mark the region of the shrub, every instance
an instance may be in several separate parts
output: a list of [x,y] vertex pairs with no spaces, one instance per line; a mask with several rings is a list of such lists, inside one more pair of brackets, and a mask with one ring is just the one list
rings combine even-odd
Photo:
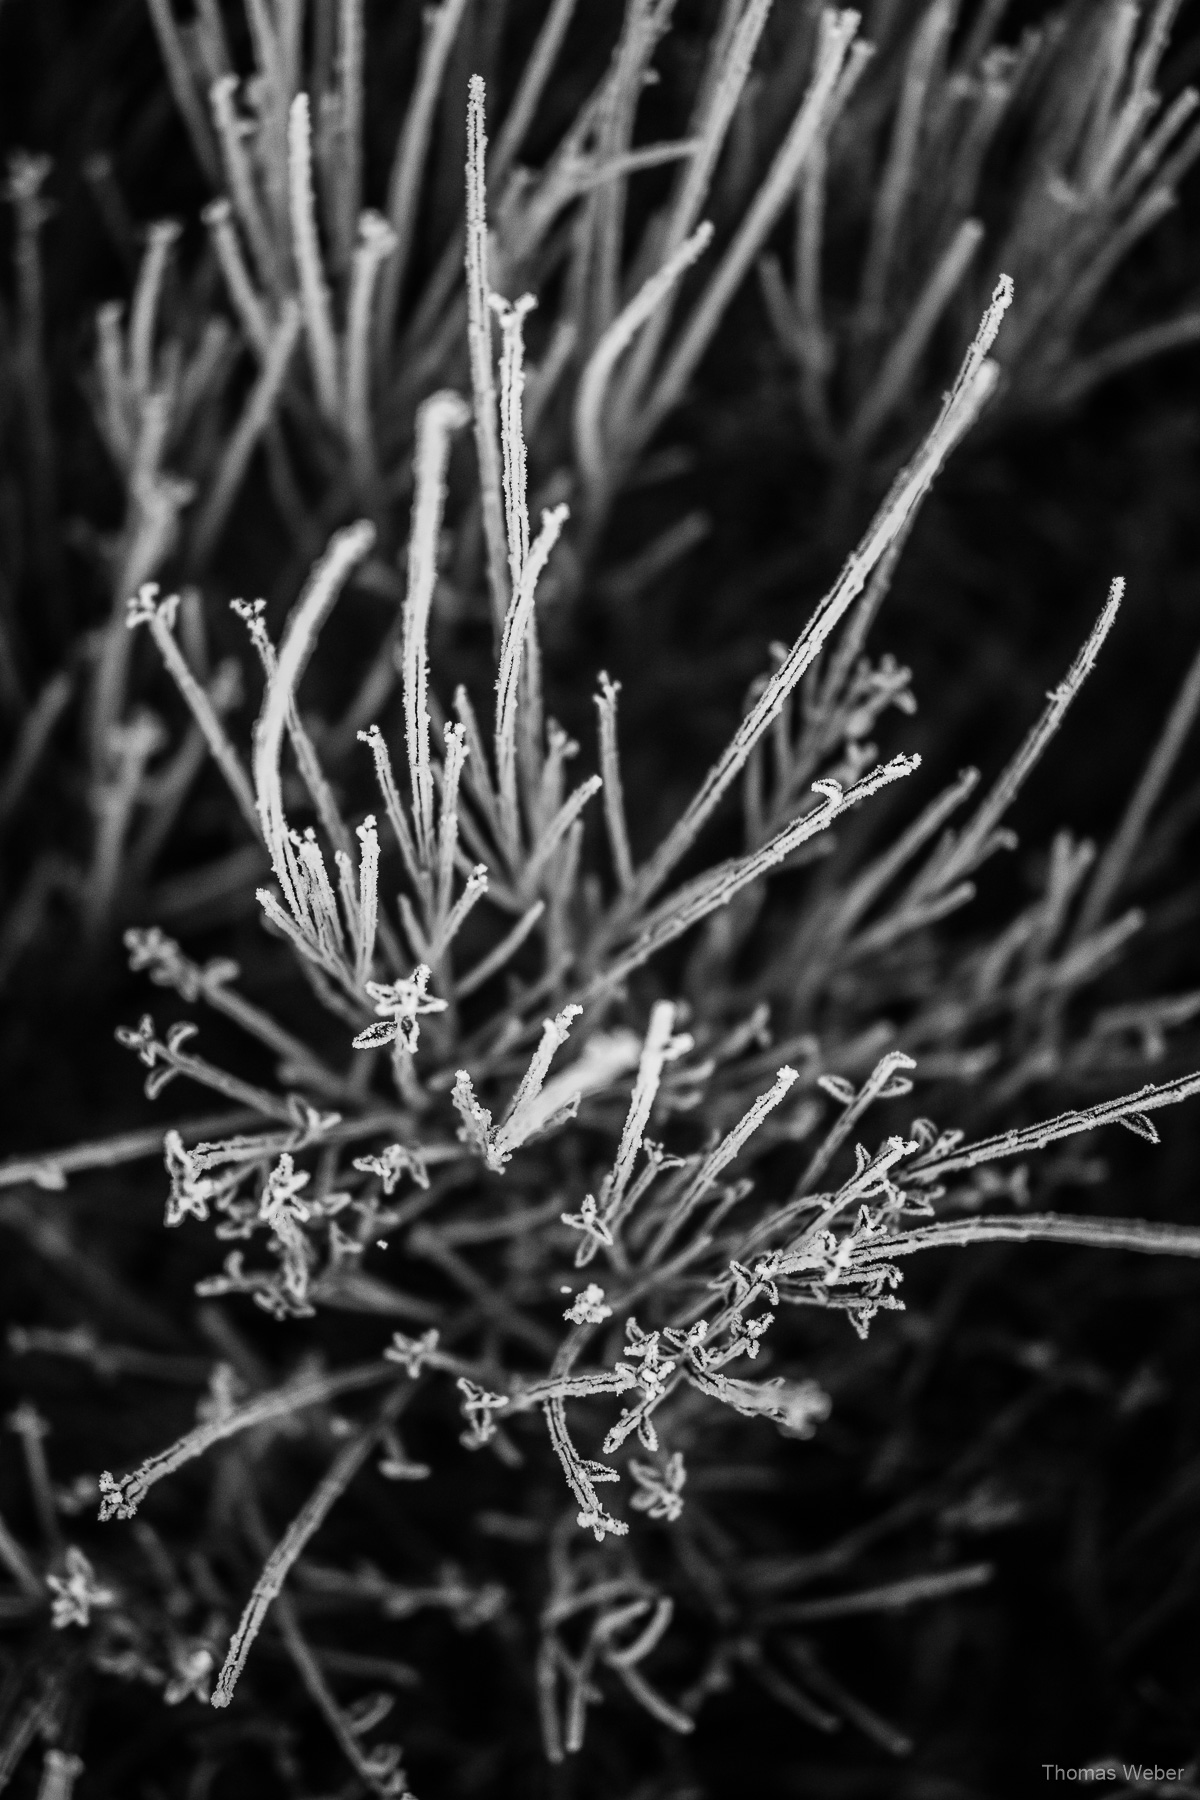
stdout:
[[[921,1250],[1034,1240],[1196,1256],[1195,1228],[1047,1210],[1033,1197],[1068,1183],[1070,1162],[1028,1157],[1110,1123],[1156,1142],[1152,1113],[1200,1091],[1200,1075],[1147,1082],[1146,1064],[1196,1008],[1187,994],[1105,1011],[1088,996],[1142,922],[1112,910],[1200,698],[1194,671],[1106,853],[1058,836],[1038,892],[998,928],[968,923],[983,865],[1013,842],[1006,816],[1101,652],[1123,596],[1118,579],[1090,637],[1007,767],[980,799],[974,770],[894,821],[918,760],[875,743],[913,704],[908,671],[865,647],[915,516],[945,462],[991,402],[1066,401],[1110,368],[1192,334],[1191,319],[1079,361],[1074,341],[1088,302],[1193,153],[1181,104],[1150,126],[1170,8],[1074,17],[1011,61],[979,26],[949,62],[950,8],[930,5],[874,80],[852,16],[802,10],[778,86],[805,68],[804,94],[765,177],[701,218],[767,18],[766,4],[722,9],[685,141],[635,147],[635,106],[671,9],[634,0],[602,84],[539,174],[514,165],[572,9],[550,8],[489,160],[483,79],[469,83],[465,212],[419,294],[411,280],[436,99],[466,9],[451,0],[432,13],[382,215],[361,214],[362,15],[318,11],[305,87],[299,14],[249,8],[259,80],[239,89],[211,6],[186,33],[154,0],[167,70],[201,168],[229,189],[207,212],[213,260],[193,274],[178,335],[160,333],[174,227],[152,231],[128,322],[102,314],[93,391],[127,504],[86,704],[93,822],[82,912],[96,945],[134,905],[208,758],[229,799],[207,798],[227,894],[255,881],[278,993],[270,1006],[228,958],[194,959],[148,910],[124,933],[133,969],[249,1040],[210,1058],[190,1017],[120,1028],[153,1100],[180,1079],[219,1093],[227,1110],[144,1135],[7,1164],[2,1178],[41,1186],[163,1146],[169,1228],[235,1245],[197,1284],[202,1299],[246,1298],[296,1347],[282,1380],[228,1307],[204,1314],[223,1347],[193,1429],[131,1470],[54,1494],[33,1410],[15,1416],[46,1552],[0,1543],[44,1660],[0,1752],[7,1777],[37,1734],[59,1740],[83,1667],[234,1713],[234,1736],[197,1736],[200,1789],[258,1733],[291,1791],[303,1785],[263,1653],[282,1648],[361,1789],[407,1792],[401,1749],[377,1737],[395,1694],[343,1695],[340,1680],[405,1687],[387,1623],[439,1615],[497,1649],[553,1764],[591,1749],[595,1708],[619,1695],[664,1734],[689,1735],[706,1699],[742,1671],[817,1731],[847,1722],[890,1751],[903,1736],[833,1676],[797,1625],[969,1591],[988,1579],[983,1563],[907,1568],[875,1588],[784,1599],[809,1573],[769,1516],[717,1524],[701,1497],[776,1430],[799,1466],[836,1416],[813,1346],[901,1310],[905,1259]],[[580,594],[609,516],[688,386],[745,274],[758,263],[770,312],[797,352],[808,425],[829,455],[904,462],[839,578],[753,690],[735,734],[667,835],[643,855],[625,819],[617,684],[598,674],[596,773],[571,782],[579,747],[545,709],[541,639]],[[934,423],[913,441],[928,353],[983,239],[969,181],[935,211],[921,170],[953,127],[983,154],[1019,94],[1042,126],[1005,238],[1027,283],[1002,275]],[[247,759],[230,720],[247,671],[209,653],[217,628],[194,591],[161,596],[156,575],[208,576],[260,448],[294,554],[334,528],[275,644],[263,605],[234,602],[261,666],[262,699]],[[865,263],[858,311],[844,323],[848,422],[831,429],[835,341],[799,315],[815,299],[814,224],[857,153],[883,170],[857,178]],[[365,653],[337,648],[333,609],[352,583],[391,602],[395,620]],[[148,634],[189,718],[162,766],[166,727],[132,699]],[[281,1534],[270,1526],[289,1459],[316,1451],[326,1467]],[[627,231],[631,172],[680,164],[666,200]],[[767,247],[787,206],[799,215],[793,303]],[[23,771],[70,698],[48,688],[16,751]],[[557,311],[526,386],[527,283]],[[1051,1074],[1081,1103],[1030,1123],[1028,1094]],[[96,1498],[108,1531],[67,1544],[58,1515]],[[86,1335],[19,1339],[103,1367],[110,1350]],[[78,1762],[53,1744],[42,1791],[69,1793]],[[323,718],[300,705],[309,665],[334,700]],[[456,626],[466,679],[451,693],[441,677]],[[1071,233],[1055,225],[1066,169],[1078,188]],[[409,517],[404,581],[391,568],[402,500]],[[474,646],[492,633],[490,718]],[[209,313],[215,266],[237,323]],[[1063,82],[1084,68],[1083,99],[1064,110]],[[241,347],[258,370],[236,402]],[[216,74],[207,115],[195,70]]]

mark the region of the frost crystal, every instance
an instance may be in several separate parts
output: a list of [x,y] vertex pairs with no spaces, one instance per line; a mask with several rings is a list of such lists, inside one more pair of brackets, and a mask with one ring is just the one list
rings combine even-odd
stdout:
[[88,1627],[92,1610],[110,1607],[116,1600],[115,1593],[97,1582],[94,1569],[85,1554],[75,1546],[69,1546],[65,1553],[65,1575],[48,1575],[46,1580],[53,1597],[51,1603],[51,1623],[56,1631],[71,1626]]
[[389,983],[367,982],[366,989],[380,1017],[379,1022],[368,1027],[353,1039],[355,1049],[378,1048],[395,1042],[398,1051],[411,1055],[417,1051],[419,1037],[419,1017],[446,1011],[448,1001],[426,994],[431,972],[428,965],[420,964],[410,977]]
[[[598,1284],[590,1283],[563,1313],[564,1319],[576,1324],[599,1324],[612,1315],[612,1308],[605,1304],[604,1290]],[[563,1292],[570,1292],[570,1288],[564,1287]]]

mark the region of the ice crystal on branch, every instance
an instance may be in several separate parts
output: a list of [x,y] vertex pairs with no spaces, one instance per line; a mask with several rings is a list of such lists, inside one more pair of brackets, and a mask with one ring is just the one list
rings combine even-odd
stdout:
[[419,1018],[447,1010],[448,1001],[427,994],[426,990],[432,973],[427,964],[414,969],[412,976],[389,983],[367,982],[366,990],[381,1021],[360,1032],[353,1040],[354,1049],[375,1049],[394,1043],[398,1050],[409,1055],[416,1054],[419,1038]]

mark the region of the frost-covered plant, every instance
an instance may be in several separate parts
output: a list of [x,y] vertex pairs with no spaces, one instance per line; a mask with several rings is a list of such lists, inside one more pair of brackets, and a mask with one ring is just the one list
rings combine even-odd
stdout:
[[[55,893],[71,894],[97,947],[118,919],[193,906],[186,883],[163,881],[163,851],[202,791],[210,719],[229,715],[241,696],[203,590],[249,500],[291,570],[309,565],[332,529],[362,514],[379,534],[354,574],[362,590],[398,600],[392,553],[412,468],[417,404],[439,389],[494,385],[483,347],[490,310],[519,366],[523,319],[537,335],[527,405],[535,511],[571,500],[572,520],[553,577],[558,600],[582,592],[624,488],[671,461],[661,441],[722,333],[731,304],[756,273],[772,326],[793,366],[808,440],[844,469],[893,469],[912,449],[1001,268],[1014,275],[1018,297],[999,353],[1004,406],[1061,408],[1113,373],[1196,338],[1194,310],[1106,341],[1090,323],[1116,269],[1166,214],[1199,146],[1191,88],[1164,103],[1157,88],[1178,0],[1066,8],[1007,43],[1000,6],[960,11],[950,0],[848,11],[740,0],[712,6],[698,56],[673,58],[674,0],[633,0],[600,24],[570,0],[545,7],[489,145],[478,91],[467,121],[471,177],[460,205],[456,135],[445,123],[477,31],[469,0],[443,0],[425,21],[401,7],[380,41],[408,43],[414,71],[376,183],[368,139],[371,51],[362,0],[246,5],[244,21],[208,0],[186,19],[170,0],[148,5],[168,85],[208,188],[206,249],[185,258],[179,220],[158,220],[135,252],[109,159],[88,165],[103,213],[137,269],[130,298],[98,309],[89,393],[95,427],[123,496],[120,521],[98,523],[90,497],[70,503],[107,610],[94,653],[36,672],[21,641],[0,640],[0,671],[17,732],[0,788],[0,821],[23,800],[54,735],[79,710],[87,847],[46,846],[0,940],[0,973],[21,951]],[[12,163],[18,299],[12,385],[28,423],[32,564],[7,579],[64,579],[43,293],[52,170],[44,157]],[[497,632],[511,592],[499,419],[475,427],[481,480],[476,515],[442,574],[445,595],[479,597],[479,566]],[[181,589],[178,614],[155,628],[160,648],[189,670],[190,725],[181,733],[152,691],[152,665],[124,630],[127,597],[158,578]],[[394,633],[385,630],[348,711],[330,724],[325,754],[338,766],[394,688]],[[257,879],[257,862],[230,814],[231,834],[190,888],[230,905]],[[708,523],[695,509],[660,527],[619,579],[637,586],[696,546]],[[574,44],[587,64],[587,95],[574,118],[557,117],[554,85]],[[658,82],[677,135],[649,138],[643,90]]]
[[[735,1607],[689,1533],[707,1469],[774,1431],[805,1446],[837,1412],[813,1369],[805,1317],[842,1313],[859,1338],[902,1303],[905,1258],[923,1249],[1029,1239],[1198,1255],[1197,1230],[1034,1209],[1031,1154],[1114,1122],[1153,1141],[1152,1113],[1200,1091],[1200,1076],[1147,1083],[1145,1065],[1196,1005],[1188,994],[1102,1011],[1087,994],[1141,924],[1110,912],[1200,697],[1191,676],[1121,828],[1099,863],[1065,834],[1054,842],[1041,890],[997,933],[969,925],[980,867],[1012,840],[1004,819],[1110,633],[1122,586],[1007,770],[952,830],[980,783],[970,770],[883,839],[917,758],[878,749],[890,711],[912,711],[908,672],[866,646],[908,528],[948,456],[1021,369],[1061,372],[1074,340],[1027,330],[1048,267],[999,282],[955,383],[828,595],[755,686],[738,730],[662,842],[644,855],[624,816],[617,685],[598,675],[598,773],[571,779],[578,747],[544,708],[540,640],[552,596],[566,597],[616,495],[689,384],[729,302],[786,211],[836,168],[838,119],[872,89],[854,15],[811,12],[804,92],[772,163],[730,231],[701,217],[767,21],[767,4],[723,7],[686,141],[637,148],[635,107],[672,8],[633,0],[607,77],[544,170],[514,165],[573,8],[553,5],[489,160],[482,80],[469,85],[465,218],[420,296],[406,288],[435,103],[465,7],[450,0],[433,12],[382,218],[361,215],[361,10],[318,8],[306,41],[301,7],[250,7],[256,79],[237,81],[211,4],[182,33],[165,0],[153,5],[172,83],[207,174],[228,192],[208,213],[214,254],[258,374],[188,541],[192,572],[208,568],[253,453],[269,457],[281,510],[309,481],[320,531],[337,526],[275,643],[262,605],[240,605],[265,686],[248,754],[228,721],[241,670],[207,665],[202,603],[153,585],[180,534],[185,496],[162,458],[189,435],[153,413],[155,312],[173,235],[154,234],[125,339],[111,314],[98,391],[133,476],[117,610],[99,635],[96,744],[115,762],[90,884],[97,930],[107,919],[159,736],[148,714],[127,711],[130,628],[150,636],[193,721],[143,829],[155,847],[208,752],[251,843],[262,925],[296,977],[280,1017],[225,958],[197,962],[153,922],[126,933],[133,969],[245,1034],[252,1075],[197,1050],[192,1020],[121,1028],[154,1100],[180,1080],[219,1094],[223,1113],[3,1167],[0,1180],[61,1187],[69,1173],[164,1151],[167,1227],[232,1246],[196,1290],[227,1323],[243,1301],[328,1357],[275,1382],[254,1353],[218,1365],[192,1430],[127,1473],[81,1482],[105,1521],[130,1521],[170,1602],[156,1605],[115,1567],[127,1535],[115,1524],[94,1555],[62,1542],[37,1420],[14,1419],[48,1544],[46,1572],[0,1522],[19,1616],[41,1617],[99,1671],[224,1709],[252,1687],[258,1655],[281,1645],[362,1786],[384,1796],[408,1791],[397,1745],[369,1742],[388,1706],[341,1699],[334,1683],[368,1673],[313,1640],[322,1610],[345,1609],[404,1631],[427,1613],[524,1637],[545,1750],[554,1762],[582,1750],[595,1704],[621,1692],[667,1730],[687,1734],[707,1696],[742,1668],[808,1720],[871,1717],[753,1603]],[[525,1515],[500,1521],[537,1567],[520,1590],[416,1559],[382,1532],[363,1557],[320,1562],[314,1542],[369,1465],[386,1481],[454,1489],[521,1467]],[[1156,13],[1133,68],[1134,10],[1104,25],[1089,156],[1136,144],[1140,181],[1166,180],[1141,137],[1170,9]],[[247,1595],[198,1557],[155,1551],[152,1491],[204,1456],[217,1466],[212,1517],[252,1544],[262,1571]],[[348,712],[325,729],[301,708],[300,685],[355,578],[396,604]],[[485,596],[494,632],[494,696],[445,686],[429,637],[446,584]],[[948,106],[989,46],[979,33],[954,80],[942,65],[949,9],[927,8],[908,56],[913,144],[929,93]],[[263,1517],[277,1436],[288,1431],[325,1455],[326,1471],[280,1537]],[[679,181],[630,253],[624,219],[627,174],[678,162]],[[564,308],[527,385],[524,338],[534,296],[561,284]],[[908,321],[871,376],[907,393],[927,341]],[[906,164],[876,222],[893,255],[921,185]],[[976,1567],[904,1576],[896,1602],[977,1584]],[[50,1686],[0,1752],[4,1773],[61,1704]],[[1027,1094],[1054,1079],[1083,1101],[1031,1125]],[[43,1347],[120,1372],[92,1338],[49,1333]],[[397,498],[411,485],[404,578],[392,569]],[[356,1314],[374,1353],[347,1362],[338,1314]],[[163,386],[209,391],[192,365],[164,352]],[[68,1793],[75,1760],[51,1745],[44,1775]],[[742,848],[713,858],[739,797]],[[314,536],[303,502],[288,519],[294,550]],[[1083,229],[1063,280],[1070,288],[1094,246]],[[833,1593],[810,1616],[855,1610],[859,1596]],[[354,754],[376,786],[367,809],[355,795]],[[477,479],[467,495],[449,476],[470,455]],[[373,1411],[342,1412],[341,1400],[375,1391]]]
[[[413,1465],[392,1430],[419,1393],[462,1414],[464,1449],[509,1459],[554,1454],[567,1506],[554,1530],[537,1681],[546,1753],[556,1759],[583,1746],[588,1709],[611,1678],[666,1728],[688,1732],[705,1689],[672,1699],[646,1671],[679,1603],[704,1607],[685,1566],[647,1557],[646,1530],[675,1527],[688,1506],[688,1483],[722,1411],[804,1441],[820,1430],[831,1409],[781,1311],[839,1310],[863,1337],[880,1311],[900,1309],[904,1258],[932,1246],[1035,1239],[1200,1255],[1196,1229],[1032,1211],[1020,1181],[996,1178],[1035,1150],[1112,1122],[1153,1138],[1152,1112],[1200,1090],[1200,1076],[1138,1087],[1121,1097],[972,1138],[922,1117],[895,1130],[896,1105],[921,1085],[926,1050],[941,1093],[986,1074],[1009,1106],[1052,1051],[1067,1067],[1103,1060],[1103,1029],[1068,1031],[1064,1009],[1137,923],[1078,925],[1087,860],[1064,841],[1050,860],[1047,891],[997,939],[942,944],[938,978],[896,1006],[897,959],[971,899],[979,866],[1008,840],[1001,820],[1098,655],[1121,598],[1117,581],[1094,633],[1010,766],[956,832],[945,825],[975,784],[964,776],[880,852],[844,869],[838,827],[918,764],[869,745],[863,718],[905,689],[861,660],[862,636],[910,516],[996,386],[991,351],[1012,294],[1002,281],[939,418],[830,592],[756,693],[736,734],[658,850],[635,862],[620,813],[614,689],[601,688],[610,872],[584,878],[584,810],[600,779],[567,785],[565,736],[540,712],[535,596],[565,519],[548,511],[534,537],[526,511],[518,323],[504,343],[498,396],[510,591],[499,647],[491,736],[462,688],[437,753],[425,633],[448,436],[466,417],[458,396],[435,395],[421,417],[400,658],[403,734],[365,732],[392,841],[381,844],[374,816],[350,829],[299,718],[295,691],[346,580],[375,535],[365,523],[338,533],[314,570],[276,650],[253,619],[267,678],[249,774],[222,736],[217,759],[236,794],[249,787],[274,876],[259,905],[326,1009],[326,1024],[298,1043],[237,994],[230,968],[196,966],[159,931],[130,932],[134,964],[186,998],[208,1000],[276,1053],[281,1084],[258,1088],[192,1052],[192,1024],[121,1032],[148,1068],[149,1094],[183,1078],[212,1088],[243,1109],[235,1132],[211,1138],[192,1123],[167,1134],[168,1225],[239,1243],[200,1293],[246,1296],[282,1322],[338,1307],[425,1324],[424,1335],[382,1336],[377,1361],[310,1381],[313,1400],[370,1384],[384,1396],[364,1422],[349,1422],[326,1474],[268,1556],[216,1673],[212,1704],[229,1705],[272,1605],[301,1672],[311,1667],[300,1606],[314,1537],[359,1471],[383,1448],[385,1474],[439,1482],[442,1470]],[[212,1409],[191,1434],[124,1477],[100,1476],[101,1517],[131,1519],[159,1481],[211,1447],[304,1404],[301,1387],[286,1387]],[[743,783],[746,851],[681,881],[722,801]],[[325,1685],[322,1708],[373,1792],[405,1790],[396,1755],[366,1752]],[[833,846],[799,905],[771,909],[771,874],[801,866],[819,844]],[[315,825],[299,829],[285,794],[284,748],[290,741]],[[713,1655],[724,1655],[719,1609],[704,1628]],[[683,939],[692,950],[672,976],[662,953]],[[380,896],[388,869],[403,882],[395,911]],[[54,1604],[78,1615],[76,1570]],[[494,402],[482,378],[472,392],[476,419]],[[389,1617],[404,1616],[385,1581],[375,1595]]]

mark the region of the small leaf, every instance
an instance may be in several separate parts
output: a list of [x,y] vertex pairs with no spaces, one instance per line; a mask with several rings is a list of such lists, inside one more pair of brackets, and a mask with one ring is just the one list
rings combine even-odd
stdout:
[[395,1041],[398,1029],[397,1022],[393,1020],[381,1020],[372,1024],[354,1037],[353,1042],[354,1049],[371,1049],[383,1047]]
[[856,1097],[856,1090],[851,1082],[842,1076],[831,1074],[824,1074],[818,1077],[817,1084],[823,1090],[842,1105],[850,1105]]

